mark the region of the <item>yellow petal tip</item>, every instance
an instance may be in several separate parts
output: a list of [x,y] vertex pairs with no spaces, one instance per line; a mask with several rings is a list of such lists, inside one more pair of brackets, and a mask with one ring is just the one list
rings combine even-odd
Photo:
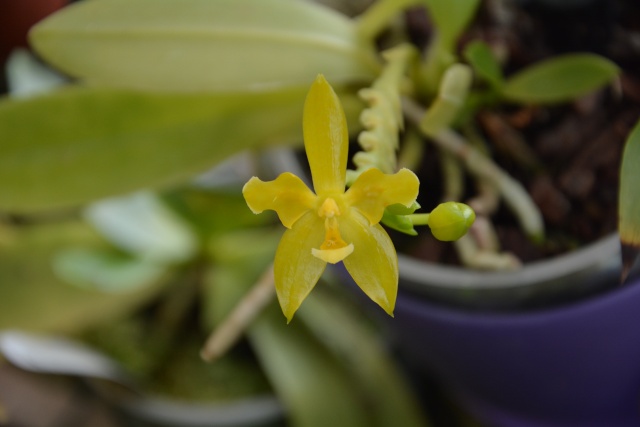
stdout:
[[317,83],[327,83],[327,81],[323,74],[322,73],[318,73],[315,79],[316,84]]

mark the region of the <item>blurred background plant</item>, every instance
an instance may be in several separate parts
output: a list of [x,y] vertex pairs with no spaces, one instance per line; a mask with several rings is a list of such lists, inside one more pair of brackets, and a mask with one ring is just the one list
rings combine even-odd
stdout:
[[[0,329],[62,334],[82,339],[119,360],[148,391],[184,398],[218,400],[275,393],[285,406],[292,426],[424,425],[424,418],[377,330],[341,290],[328,282],[301,307],[300,319],[287,327],[267,291],[269,266],[281,231],[272,227],[275,217],[252,215],[238,190],[250,175],[270,176],[301,166],[288,150],[272,148],[301,144],[302,105],[308,85],[318,73],[324,73],[342,100],[353,136],[358,135],[361,151],[352,158],[350,180],[370,166],[392,173],[399,167],[419,168],[427,140],[434,144],[443,163],[441,201],[465,198],[465,173],[476,179],[477,196],[469,201],[480,218],[476,231],[456,244],[462,262],[483,269],[518,268],[519,259],[499,250],[490,219],[502,199],[529,238],[538,242],[545,235],[540,212],[522,186],[491,160],[492,150],[475,123],[479,112],[501,105],[554,104],[570,101],[616,81],[620,69],[602,56],[579,53],[546,60],[507,74],[501,46],[463,37],[480,4],[480,0],[382,0],[375,2],[327,2],[356,18],[350,18],[318,3],[299,0],[82,0],[68,6],[34,27],[29,38],[34,51],[54,72],[25,51],[13,51],[6,69],[10,92],[0,103]],[[638,201],[632,201],[636,148],[625,160],[629,178],[623,180],[625,236],[630,247],[637,246]],[[223,319],[239,320],[222,346],[224,354],[246,327],[246,339],[224,356],[205,346],[205,357],[222,359],[210,366],[199,360],[199,350],[211,329],[224,323]],[[433,27],[427,44],[417,43],[400,17],[406,11],[427,11]],[[406,234],[415,234],[415,225],[430,225],[424,213],[388,210],[383,223]],[[238,307],[249,307],[250,315],[237,314]],[[423,192],[436,185],[423,180]],[[638,146],[638,130],[631,139]]]

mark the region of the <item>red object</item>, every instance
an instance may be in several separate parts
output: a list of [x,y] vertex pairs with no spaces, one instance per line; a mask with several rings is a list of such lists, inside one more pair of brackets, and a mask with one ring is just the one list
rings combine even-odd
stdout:
[[27,34],[31,26],[50,14],[66,5],[69,0],[0,0],[0,64],[4,62],[12,50],[17,47],[27,47]]

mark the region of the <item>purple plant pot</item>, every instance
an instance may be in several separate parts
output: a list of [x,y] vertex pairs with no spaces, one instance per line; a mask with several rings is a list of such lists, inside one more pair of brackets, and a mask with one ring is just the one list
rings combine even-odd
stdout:
[[[640,284],[637,282],[551,307],[505,312],[449,307],[440,303],[435,303],[415,294],[415,286],[401,287],[391,327],[401,351],[414,363],[440,380],[458,402],[480,421],[491,427],[640,427]],[[554,280],[575,278],[577,271],[557,271]],[[612,255],[598,245],[602,259]],[[595,263],[591,258],[579,262],[585,266]]]

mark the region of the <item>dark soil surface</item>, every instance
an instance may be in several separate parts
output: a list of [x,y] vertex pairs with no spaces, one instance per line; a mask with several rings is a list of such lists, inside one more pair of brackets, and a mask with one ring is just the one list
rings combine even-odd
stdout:
[[[600,0],[587,1],[585,6],[568,9],[558,9],[545,6],[546,2],[506,2],[489,0],[483,2],[481,11],[461,45],[472,39],[481,39],[505,52],[507,75],[539,60],[570,52],[593,52],[609,58],[622,68],[622,76],[616,84],[568,104],[548,107],[501,105],[482,112],[476,116],[475,126],[489,143],[490,154],[503,169],[522,182],[540,209],[545,221],[547,239],[543,244],[537,245],[529,241],[519,229],[511,213],[501,205],[493,219],[503,250],[512,252],[525,262],[544,258],[568,251],[616,231],[617,219],[618,175],[625,138],[640,115],[640,2],[633,0],[620,1]],[[427,212],[440,202],[441,190],[437,188],[442,180],[437,151],[431,145],[425,154],[425,168],[421,175],[421,204]],[[429,239],[400,239],[408,243],[407,251],[420,258],[433,262],[456,263],[457,259],[452,245]],[[422,43],[429,38],[430,24],[424,12],[414,11],[407,15],[416,43]],[[470,179],[467,183],[467,198],[475,195],[474,183]]]

